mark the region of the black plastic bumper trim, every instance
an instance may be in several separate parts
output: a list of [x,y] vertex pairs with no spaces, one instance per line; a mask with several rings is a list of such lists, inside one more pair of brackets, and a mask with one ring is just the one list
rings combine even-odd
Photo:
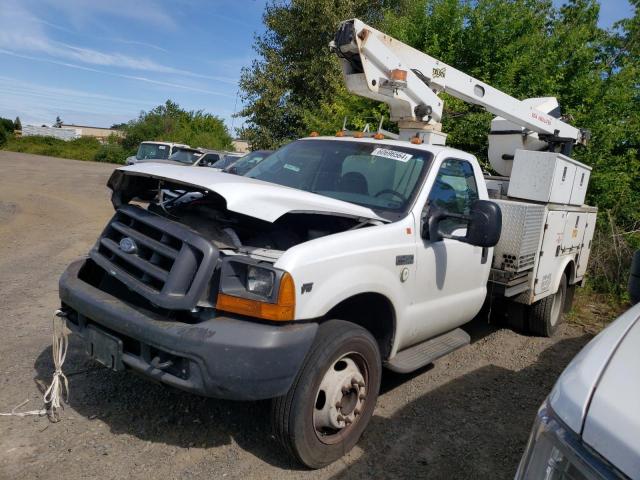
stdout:
[[[209,397],[243,400],[265,399],[283,395],[288,391],[315,337],[318,327],[317,323],[267,325],[225,315],[194,324],[183,323],[165,318],[158,314],[134,307],[92,286],[77,277],[85,259],[71,264],[59,279],[59,294],[64,307],[77,313],[75,321],[67,320],[68,327],[82,337],[88,325],[96,326],[116,336],[121,335],[125,340],[140,342],[140,352],[124,352],[122,361],[128,367],[156,380],[183,390]],[[143,354],[151,349],[188,363],[188,376],[184,378],[153,366],[149,357]]]

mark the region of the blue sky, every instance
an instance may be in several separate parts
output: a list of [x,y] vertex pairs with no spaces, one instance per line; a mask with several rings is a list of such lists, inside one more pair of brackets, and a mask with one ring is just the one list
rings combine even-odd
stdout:
[[[134,118],[142,110],[148,110],[170,98],[186,108],[206,111],[221,116],[229,126],[239,127],[242,120],[231,118],[236,106],[237,83],[242,66],[249,66],[254,55],[252,47],[255,32],[262,32],[261,16],[267,0],[0,0],[0,117],[15,118],[18,114],[24,124],[51,124],[58,114],[66,123],[107,126]],[[632,9],[626,0],[602,0],[601,25],[607,27],[620,18],[631,15]]]

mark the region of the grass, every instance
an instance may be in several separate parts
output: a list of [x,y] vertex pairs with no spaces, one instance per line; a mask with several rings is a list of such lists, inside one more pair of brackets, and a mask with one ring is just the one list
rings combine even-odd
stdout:
[[599,293],[595,291],[587,285],[583,288],[577,288],[575,296],[572,311],[566,316],[568,322],[578,326],[588,333],[597,334],[631,306],[628,302],[618,296],[611,294]]
[[97,139],[91,138],[81,138],[69,141],[62,140],[51,137],[47,137],[28,136],[26,137],[10,137],[3,149],[16,152],[28,153],[41,155],[82,160],[94,160],[96,154],[99,150],[101,145]]

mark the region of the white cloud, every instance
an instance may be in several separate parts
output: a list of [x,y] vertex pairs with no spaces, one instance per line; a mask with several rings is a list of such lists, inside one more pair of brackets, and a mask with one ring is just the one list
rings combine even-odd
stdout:
[[[206,79],[233,85],[237,84],[237,78],[233,78],[221,76],[210,76],[162,64],[145,57],[136,57],[116,52],[105,52],[57,41],[49,37],[43,27],[45,25],[58,29],[65,28],[40,19],[15,0],[5,0],[4,6],[0,6],[0,48],[16,54],[23,53],[37,53],[69,61],[104,67],[109,67]],[[67,7],[75,2],[60,2],[61,6]],[[135,10],[141,6],[137,6],[128,10]],[[87,2],[92,4],[97,2]]]
[[24,81],[5,76],[0,76],[0,107],[4,116],[20,116],[24,124],[34,124],[51,123],[58,114],[65,120],[79,123],[83,122],[97,124],[105,126],[134,118],[141,109],[147,109],[154,106],[154,102],[84,91],[75,89],[54,87],[47,85]]
[[211,95],[229,98],[235,98],[234,96],[223,92],[215,91],[200,87],[172,82],[156,80],[141,76],[113,72],[56,60],[52,59],[37,57],[21,54],[0,48],[0,54],[8,55],[32,61],[43,62],[76,69],[132,80],[173,88]]
[[135,20],[165,28],[174,29],[177,25],[172,15],[168,13],[158,1],[152,0],[107,0],[103,1],[87,0],[43,0],[50,7],[58,11],[73,24],[81,26],[95,21],[101,17],[108,16]]

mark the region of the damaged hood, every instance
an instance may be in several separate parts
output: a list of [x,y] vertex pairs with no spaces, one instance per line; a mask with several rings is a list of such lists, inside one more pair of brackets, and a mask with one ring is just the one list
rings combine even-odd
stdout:
[[137,164],[117,169],[109,181],[109,186],[114,190],[121,181],[117,177],[133,175],[154,178],[182,184],[214,192],[225,199],[227,210],[273,223],[279,218],[288,213],[319,213],[377,220],[387,223],[389,221],[380,217],[371,209],[347,202],[316,194],[255,179],[212,170],[205,167],[195,167],[160,164]]

